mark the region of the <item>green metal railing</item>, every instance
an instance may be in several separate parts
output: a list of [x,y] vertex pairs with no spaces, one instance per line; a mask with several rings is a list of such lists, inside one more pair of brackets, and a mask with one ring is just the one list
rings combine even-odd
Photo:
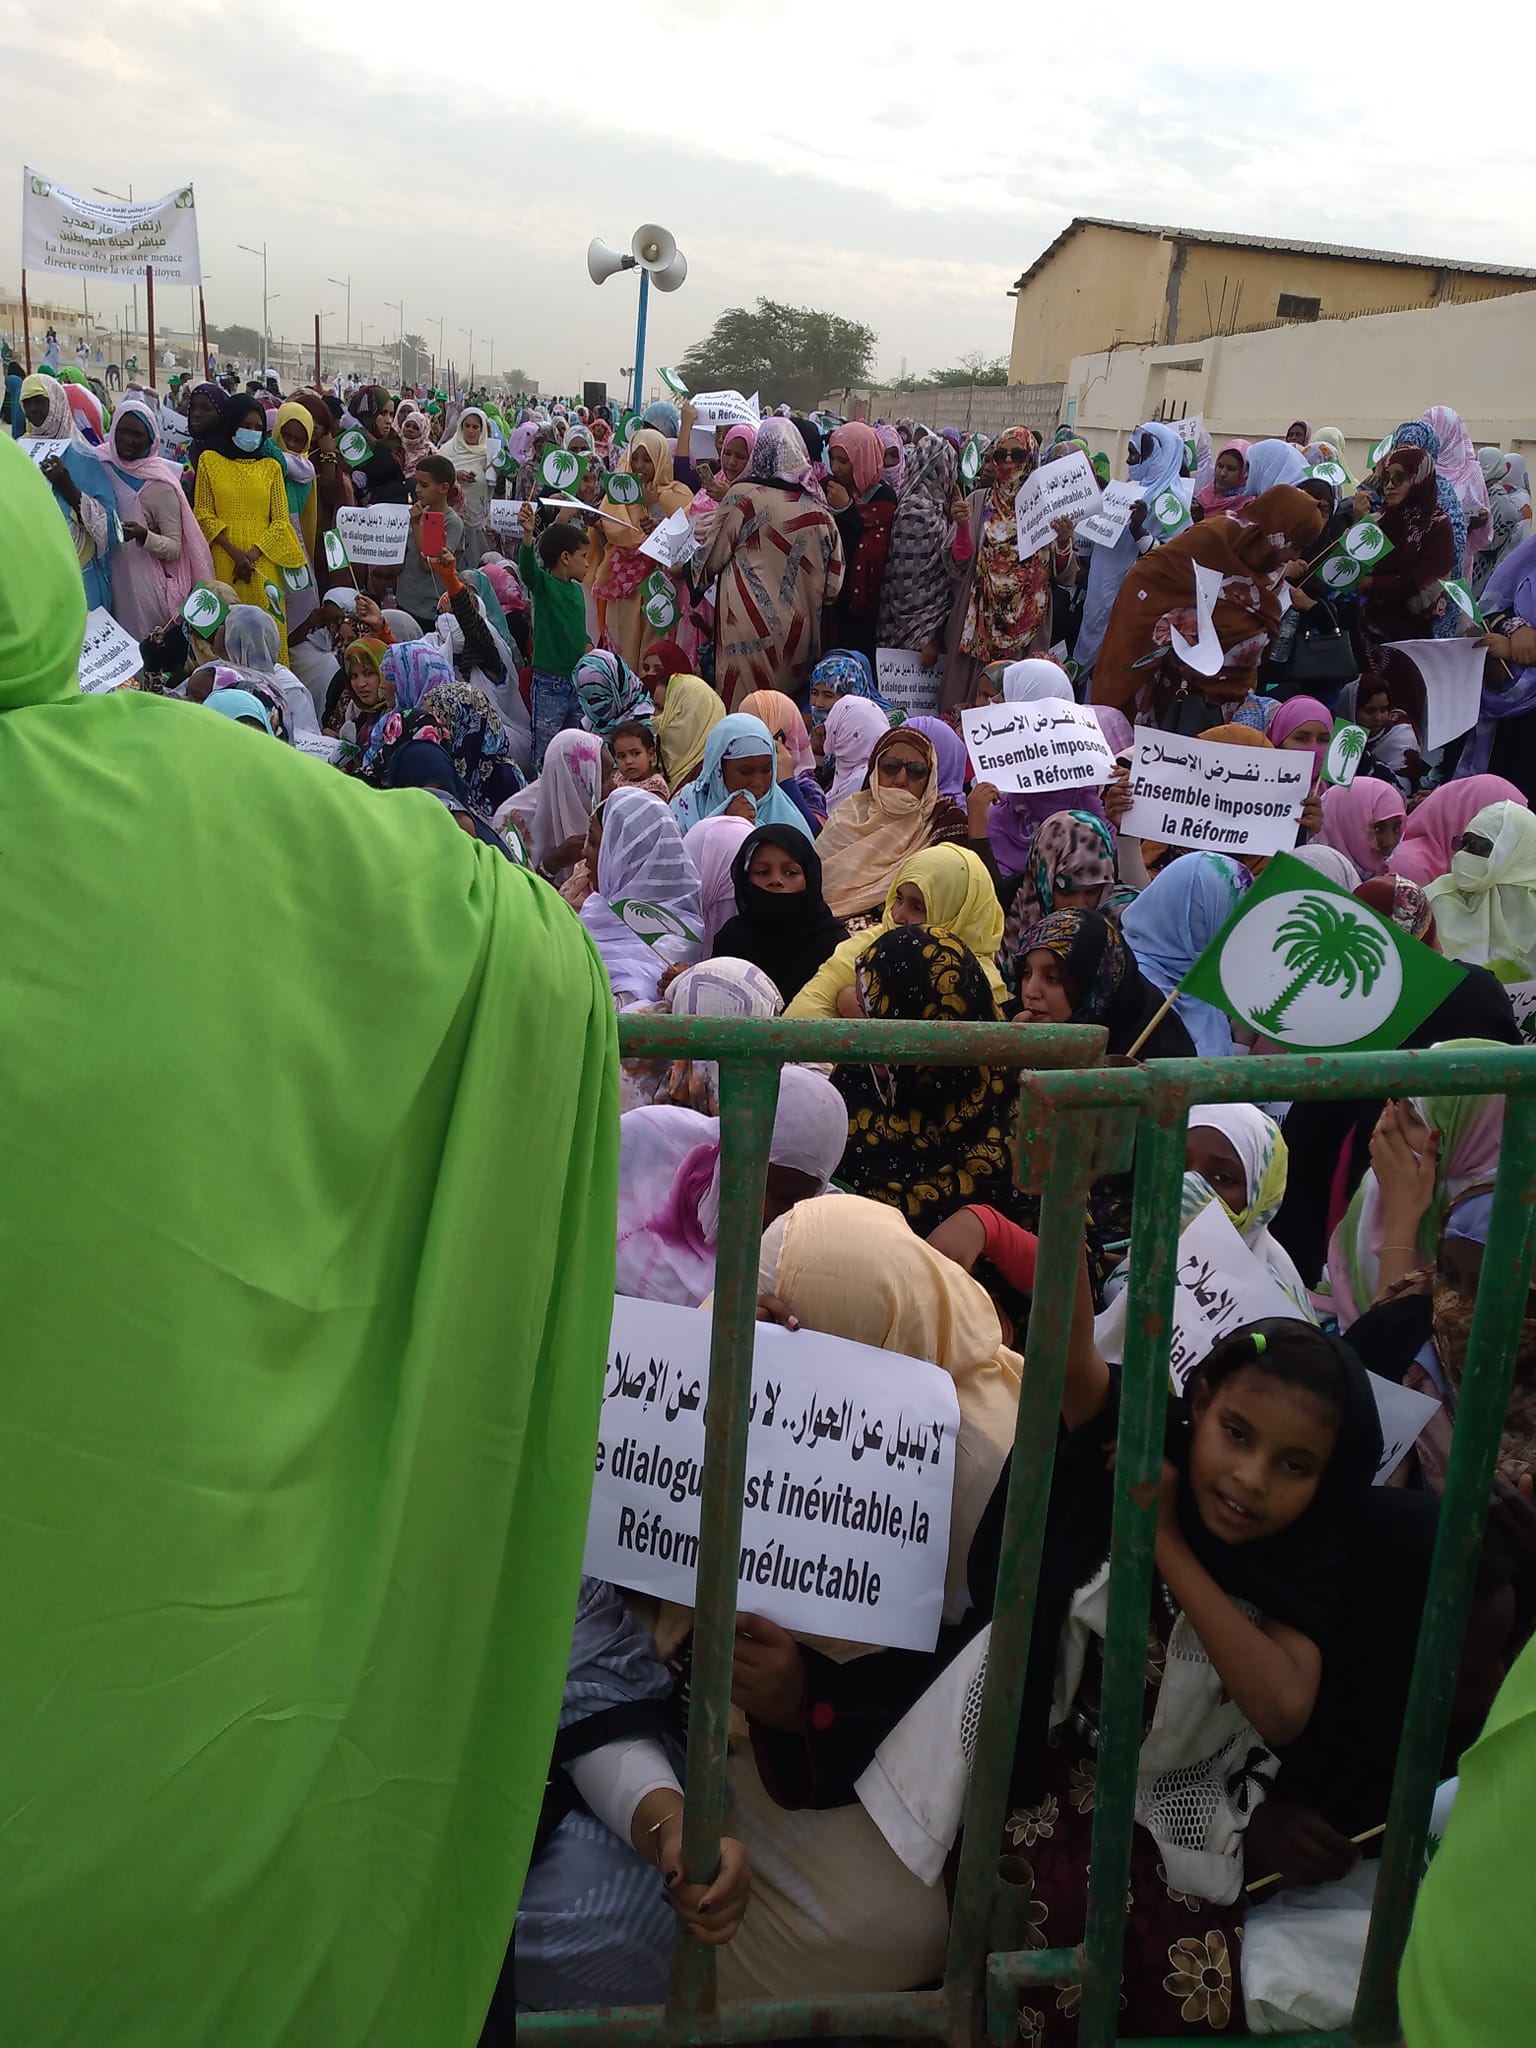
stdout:
[[[1478,1300],[1355,2014],[1347,2031],[1268,2037],[1280,2048],[1372,2048],[1397,2042],[1396,1974],[1412,1911],[1536,1245],[1536,1052],[1512,1049],[1211,1059],[1103,1066],[1104,1032],[1092,1027],[621,1018],[620,1045],[627,1056],[716,1059],[721,1065],[722,1195],[688,1743],[684,1855],[690,1879],[714,1873],[725,1812],[726,1743],[762,1199],[781,1063],[850,1061],[1021,1068],[1020,1141],[1031,1185],[1044,1187],[1041,1231],[989,1657],[942,1985],[920,1991],[716,2003],[713,1951],[680,1939],[667,2005],[520,2017],[519,2036],[568,2048],[687,2048],[844,2035],[940,2042],[959,2048],[1016,2041],[1018,1993],[1027,1986],[1082,1985],[1081,2048],[1113,2048],[1116,2026],[1141,1718],[1187,1113],[1193,1103],[1309,1099],[1378,1100],[1387,1094],[1508,1096],[1499,1172]],[[1037,1582],[1087,1189],[1094,1174],[1127,1167],[1135,1156],[1129,1306],[1113,1515],[1112,1562],[1086,1937],[1075,1950],[1023,1950],[1018,1896],[998,1877],[998,1857]]]

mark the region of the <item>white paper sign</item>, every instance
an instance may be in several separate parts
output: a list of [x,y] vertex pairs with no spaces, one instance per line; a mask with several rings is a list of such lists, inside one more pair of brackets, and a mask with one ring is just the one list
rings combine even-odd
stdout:
[[1528,1045],[1536,1045],[1536,980],[1507,985],[1506,989],[1523,1042]]
[[1119,826],[1123,833],[1180,847],[1235,852],[1274,853],[1295,847],[1301,807],[1310,789],[1314,765],[1311,753],[1237,747],[1138,728],[1131,758],[1130,777],[1133,799]]
[[141,673],[143,665],[139,644],[108,610],[94,607],[88,612],[78,671],[81,691],[92,694],[108,692]]
[[909,716],[935,714],[938,709],[938,693],[943,674],[943,660],[936,660],[931,667],[923,667],[918,653],[914,650],[879,648],[876,657],[877,688],[890,704],[901,709]]
[[696,418],[696,423],[710,428],[738,424],[755,424],[759,417],[759,408],[755,398],[749,400],[734,389],[693,395],[691,402]]
[[487,525],[490,531],[504,537],[521,540],[520,517],[523,501],[514,499],[493,500],[487,504]]
[[[757,1325],[740,1558],[739,1608],[803,1633],[892,1648],[934,1649],[942,1612],[959,1413],[953,1380],[936,1366],[819,1333]],[[614,1583],[691,1605],[695,1597],[712,1318],[704,1311],[617,1296],[611,1330],[584,1570]]]
[[963,733],[978,782],[991,782],[1001,791],[1030,794],[1055,789],[1076,789],[1109,781],[1115,758],[1091,709],[1063,699],[1040,702],[969,707],[961,711]]
[[21,269],[90,276],[142,280],[146,266],[153,266],[157,284],[195,286],[201,282],[196,210],[191,185],[151,201],[120,202],[98,195],[84,197],[24,167]]
[[1037,468],[1020,487],[1015,500],[1019,558],[1023,561],[1054,542],[1054,520],[1064,516],[1075,519],[1100,507],[1100,487],[1088,458],[1076,449],[1070,455]]
[[637,552],[655,560],[665,568],[671,569],[689,560],[694,553],[696,545],[692,521],[687,511],[679,509],[655,528],[640,545]]
[[1097,510],[1091,512],[1077,522],[1076,536],[1097,545],[1113,545],[1124,533],[1134,506],[1144,501],[1145,494],[1140,487],[1132,483],[1111,481],[1103,490]]
[[1386,645],[1409,659],[1422,677],[1425,697],[1422,743],[1426,749],[1436,749],[1467,732],[1477,721],[1481,706],[1483,678],[1487,650],[1470,638],[1438,640],[1412,640]]
[[[1221,1338],[1241,1326],[1273,1317],[1300,1322],[1298,1308],[1244,1242],[1220,1202],[1213,1199],[1179,1235],[1169,1360],[1171,1381],[1183,1393],[1192,1372]],[[1395,1471],[1439,1405],[1434,1398],[1369,1373],[1383,1435],[1383,1452],[1374,1481],[1383,1484]]]
[[340,738],[318,733],[304,733],[293,736],[293,746],[296,751],[334,765],[342,754],[343,742]]
[[1214,1199],[1191,1220],[1179,1237],[1169,1357],[1170,1376],[1176,1389],[1182,1393],[1191,1374],[1221,1337],[1237,1327],[1273,1316],[1299,1320],[1298,1307],[1272,1277],[1266,1265],[1247,1247],[1220,1201]]
[[410,505],[386,504],[368,507],[337,507],[336,529],[340,534],[351,564],[364,566],[391,566],[404,563],[410,529]]
[[61,459],[72,443],[66,438],[55,438],[24,436],[19,441],[20,447],[36,465],[40,466],[46,461],[57,458]]
[[1208,677],[1216,675],[1224,665],[1225,655],[1213,622],[1214,605],[1221,591],[1224,580],[1222,570],[1195,563],[1193,569],[1196,590],[1197,640],[1192,645],[1174,628],[1170,627],[1170,643],[1183,665],[1195,673]]

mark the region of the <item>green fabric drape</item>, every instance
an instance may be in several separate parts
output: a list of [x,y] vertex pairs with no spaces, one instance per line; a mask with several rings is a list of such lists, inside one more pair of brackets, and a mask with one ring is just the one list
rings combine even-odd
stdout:
[[544,1779],[569,1648],[612,1298],[617,1138],[616,1031],[605,976],[578,922],[552,890],[460,832],[426,792],[379,794],[201,707],[129,693],[83,698],[74,676],[84,612],[79,579],[46,485],[8,440],[0,448],[0,1198],[0,1898],[0,2042],[35,2048],[473,2048],[509,1937]]

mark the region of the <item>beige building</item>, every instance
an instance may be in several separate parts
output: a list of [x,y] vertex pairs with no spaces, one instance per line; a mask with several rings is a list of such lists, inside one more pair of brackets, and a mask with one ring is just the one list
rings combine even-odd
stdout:
[[1061,409],[1095,450],[1107,451],[1122,475],[1126,437],[1141,421],[1202,414],[1213,439],[1283,436],[1292,419],[1336,426],[1346,437],[1353,474],[1362,474],[1368,448],[1397,425],[1440,403],[1461,413],[1475,441],[1536,457],[1536,294],[1522,293],[1472,303],[1274,328],[1263,332],[1210,337],[1198,343],[1116,348],[1074,358],[1067,369]]
[[1071,359],[1123,346],[1183,343],[1270,327],[1496,298],[1536,288],[1536,271],[1325,244],[1076,217],[1017,280],[1010,384],[1064,381]]

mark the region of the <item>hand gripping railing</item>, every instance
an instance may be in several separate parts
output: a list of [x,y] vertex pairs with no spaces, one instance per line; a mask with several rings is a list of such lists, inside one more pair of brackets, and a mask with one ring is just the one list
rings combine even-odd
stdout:
[[[1044,1186],[1039,1248],[986,1679],[942,1985],[926,1990],[716,2003],[714,1952],[680,1937],[667,2005],[520,2016],[518,2037],[568,2048],[686,2048],[843,2035],[936,2041],[960,2048],[1016,2041],[1018,1994],[1027,1987],[1081,1984],[1080,2048],[1113,2048],[1133,1825],[1187,1110],[1196,1103],[1451,1094],[1508,1097],[1495,1200],[1355,2016],[1346,2032],[1268,2037],[1279,2048],[1372,2048],[1397,2041],[1396,1974],[1411,1915],[1536,1244],[1536,1053],[1512,1049],[1184,1060],[1105,1066],[1098,1028],[855,1021],[680,1019],[620,1018],[624,1056],[718,1060],[721,1078],[721,1211],[688,1738],[684,1858],[690,1880],[714,1873],[725,1814],[726,1739],[762,1202],[780,1067],[786,1060],[1021,1068],[1020,1141],[1031,1185]],[[1085,1942],[1074,1950],[1018,1949],[1017,1901],[998,1877],[997,1857],[1021,1702],[1088,1183],[1097,1172],[1123,1169],[1135,1149],[1129,1312],[1114,1497],[1111,1583]]]

